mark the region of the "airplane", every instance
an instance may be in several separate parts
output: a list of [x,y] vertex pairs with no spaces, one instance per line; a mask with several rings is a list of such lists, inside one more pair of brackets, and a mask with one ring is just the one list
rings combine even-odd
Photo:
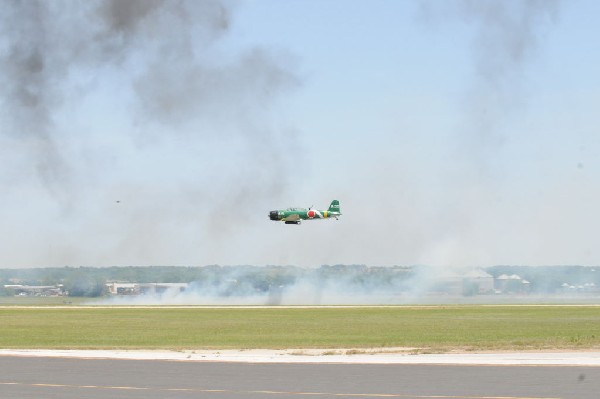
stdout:
[[305,208],[290,208],[283,210],[276,210],[270,211],[269,216],[270,220],[277,221],[283,221],[287,224],[293,224],[300,225],[302,220],[307,220],[333,218],[337,219],[341,215],[339,201],[334,199],[327,210],[321,210],[313,209],[313,207]]

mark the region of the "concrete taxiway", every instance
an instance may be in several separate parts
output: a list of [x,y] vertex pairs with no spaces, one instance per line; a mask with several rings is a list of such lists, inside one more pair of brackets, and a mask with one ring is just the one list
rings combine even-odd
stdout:
[[[92,358],[91,353],[78,353],[89,358],[69,357],[57,352],[57,358],[22,351],[17,355],[2,351],[0,355],[0,398],[44,399],[101,399],[216,398],[230,399],[243,398],[396,398],[481,399],[538,399],[542,398],[587,399],[597,398],[600,391],[600,365],[582,365],[581,360],[586,354],[579,354],[580,360],[571,360],[572,365],[552,365],[547,363],[552,359],[536,354],[528,354],[528,362],[535,361],[536,365],[513,358],[513,364],[483,364],[488,355],[468,365],[464,363],[441,364],[440,359],[429,356],[382,354],[399,359],[423,359],[425,363],[415,364],[396,362],[366,364],[358,361],[361,356],[381,357],[381,355],[274,355],[280,357],[305,357],[313,359],[310,363],[277,362],[264,358],[262,363],[248,358],[244,361],[212,357],[194,359],[184,352],[182,357],[159,360],[142,360],[107,358]],[[333,356],[352,358],[352,362],[341,362]],[[134,352],[137,357],[147,356],[152,352]],[[454,356],[474,359],[478,356],[461,354]],[[97,353],[98,357],[106,357],[110,353]],[[562,357],[558,354],[549,354],[557,359]],[[438,363],[424,364],[434,360]],[[506,354],[500,356],[507,361]]]

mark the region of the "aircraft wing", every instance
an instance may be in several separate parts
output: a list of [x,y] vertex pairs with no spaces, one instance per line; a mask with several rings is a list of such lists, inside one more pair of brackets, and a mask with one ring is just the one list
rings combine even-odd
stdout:
[[300,218],[299,214],[293,214],[291,215],[286,217],[280,220],[285,221],[296,221],[300,220]]

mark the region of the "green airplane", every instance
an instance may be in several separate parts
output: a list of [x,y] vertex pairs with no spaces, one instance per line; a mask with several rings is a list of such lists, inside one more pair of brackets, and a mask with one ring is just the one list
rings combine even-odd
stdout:
[[339,201],[334,199],[327,210],[319,210],[311,208],[290,208],[283,210],[276,210],[270,211],[269,216],[270,220],[277,221],[283,221],[287,224],[294,224],[299,225],[302,220],[324,219],[329,218],[333,218],[337,219],[341,215]]

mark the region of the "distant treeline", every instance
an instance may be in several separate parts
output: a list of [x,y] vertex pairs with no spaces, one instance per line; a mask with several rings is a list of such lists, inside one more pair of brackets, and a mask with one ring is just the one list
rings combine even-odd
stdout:
[[[197,287],[227,287],[225,294],[233,294],[262,293],[292,285],[300,281],[324,285],[330,282],[343,282],[349,289],[356,288],[366,292],[386,292],[410,290],[413,285],[425,275],[432,277],[437,273],[445,273],[447,269],[431,268],[424,266],[395,266],[387,267],[356,265],[326,265],[316,268],[304,268],[293,266],[225,266],[212,265],[203,267],[157,266],[140,267],[136,266],[104,267],[100,268],[88,267],[74,267],[19,269],[0,269],[0,295],[11,295],[12,291],[3,287],[8,284],[39,285],[55,285],[62,284],[70,296],[98,297],[106,294],[106,283],[112,282],[135,283],[192,283]],[[550,293],[559,292],[565,284],[576,285],[593,283],[600,288],[600,267],[566,266],[494,266],[481,269],[495,277],[516,274],[531,283],[531,293]]]

